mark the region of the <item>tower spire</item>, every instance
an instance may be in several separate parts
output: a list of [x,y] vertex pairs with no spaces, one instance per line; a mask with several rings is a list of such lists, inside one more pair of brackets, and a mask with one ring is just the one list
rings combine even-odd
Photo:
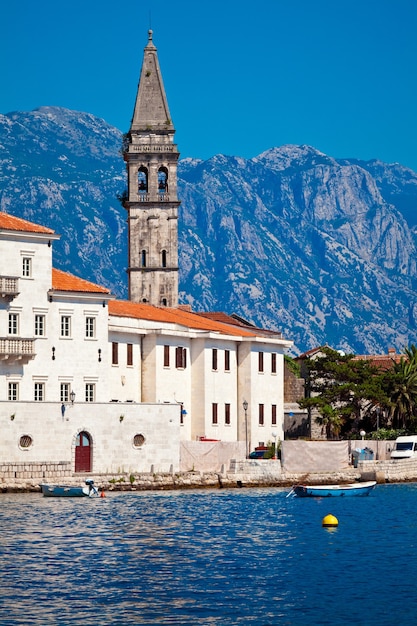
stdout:
[[124,206],[128,210],[129,250],[128,273],[129,299],[138,302],[147,302],[155,306],[178,306],[178,207],[180,203],[177,197],[177,165],[179,154],[174,141],[175,132],[171,119],[151,28],[148,34],[131,125],[124,144],[124,154],[128,175],[128,194]]
[[157,54],[157,49],[153,42],[153,30],[148,30],[148,43],[144,50],[144,56],[135,105],[130,131],[144,130],[149,128],[167,130],[168,128],[173,131],[172,123],[164,87]]

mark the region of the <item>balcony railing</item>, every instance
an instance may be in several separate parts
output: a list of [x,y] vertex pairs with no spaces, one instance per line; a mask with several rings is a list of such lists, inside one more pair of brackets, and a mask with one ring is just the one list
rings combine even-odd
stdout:
[[0,360],[19,361],[26,363],[35,358],[36,355],[35,350],[35,339],[9,338],[0,338]]
[[0,293],[1,297],[5,297],[9,299],[12,299],[18,295],[19,295],[18,285],[20,280],[16,277],[0,276]]

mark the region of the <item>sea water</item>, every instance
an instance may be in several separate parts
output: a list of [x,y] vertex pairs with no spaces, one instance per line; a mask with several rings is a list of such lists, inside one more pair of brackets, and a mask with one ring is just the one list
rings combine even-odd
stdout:
[[[38,494],[0,494],[0,625],[128,625],[132,624],[183,625],[332,625],[415,625],[417,621],[417,484],[402,485],[378,485],[368,497],[330,498],[317,499],[288,497],[288,489],[235,489],[126,493],[107,493],[104,499],[45,498]],[[321,521],[329,513],[339,520],[336,528],[324,528]]]

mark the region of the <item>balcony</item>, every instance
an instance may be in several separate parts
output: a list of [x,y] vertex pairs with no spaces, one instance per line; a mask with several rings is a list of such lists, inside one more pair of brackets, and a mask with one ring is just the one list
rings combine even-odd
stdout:
[[18,362],[25,364],[36,357],[35,349],[35,339],[9,338],[0,338],[0,360],[12,362]]
[[9,300],[14,300],[12,299],[19,295],[18,284],[19,279],[16,277],[0,276],[0,296]]

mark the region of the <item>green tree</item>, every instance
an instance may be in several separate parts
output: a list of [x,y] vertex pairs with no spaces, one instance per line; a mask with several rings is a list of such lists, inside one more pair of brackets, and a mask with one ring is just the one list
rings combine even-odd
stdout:
[[307,397],[300,401],[300,405],[304,408],[316,408],[319,413],[317,420],[326,430],[328,438],[344,436],[354,430],[359,430],[359,423],[363,427],[369,427],[376,414],[376,410],[390,406],[390,401],[383,384],[385,374],[368,360],[358,359],[352,354],[346,355],[325,346],[321,351],[321,355],[306,361],[307,375],[306,383]]
[[390,411],[390,417],[394,428],[403,428],[415,430],[417,423],[417,347],[413,344],[404,350],[404,354],[398,363],[394,363],[392,369],[386,375],[385,386],[391,402]]

